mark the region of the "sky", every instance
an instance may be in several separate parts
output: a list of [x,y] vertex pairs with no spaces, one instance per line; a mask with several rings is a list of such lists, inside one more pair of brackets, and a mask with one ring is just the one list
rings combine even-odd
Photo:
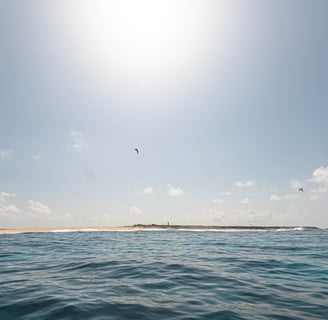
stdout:
[[123,0],[119,1],[91,0],[26,1],[0,0],[0,228],[11,227],[102,226],[131,225],[139,223],[225,225],[282,225],[328,227],[328,35],[328,2],[324,0],[217,0]]

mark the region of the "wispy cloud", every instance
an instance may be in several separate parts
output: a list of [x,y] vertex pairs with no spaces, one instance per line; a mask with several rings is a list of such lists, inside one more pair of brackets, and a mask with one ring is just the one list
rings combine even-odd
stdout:
[[154,191],[152,187],[146,187],[142,189],[141,193],[145,195],[152,194]]
[[272,194],[270,197],[270,200],[273,201],[290,200],[294,200],[300,198],[300,196],[298,195],[289,194],[283,195]]
[[16,195],[15,193],[1,192],[0,193],[0,202],[4,202],[7,201],[8,198],[15,197]]
[[270,200],[273,201],[280,201],[282,198],[282,196],[279,196],[275,194],[271,194],[273,195],[270,195]]
[[203,217],[207,220],[205,221],[210,221],[216,223],[222,223],[227,219],[228,215],[225,211],[213,209],[210,209],[208,213]]
[[7,203],[9,199],[16,196],[16,194],[15,193],[1,192],[0,193],[0,214],[8,215],[20,213],[20,210],[16,205]]
[[129,212],[135,215],[140,215],[142,214],[142,210],[134,206],[132,206],[129,210]]
[[249,204],[250,201],[249,198],[245,198],[239,202],[242,204]]
[[299,181],[295,179],[291,179],[289,182],[290,185],[292,189],[298,190],[302,185],[303,184]]
[[39,153],[34,155],[33,154],[32,158],[37,161],[38,159],[39,161],[42,157],[42,154]]
[[215,203],[218,204],[222,204],[223,202],[223,200],[218,198],[216,198],[212,200],[214,204]]
[[328,185],[328,167],[320,167],[316,169],[315,170],[313,173],[312,178],[307,181],[311,182],[314,182],[326,185]]
[[227,196],[231,196],[234,194],[232,192],[226,191],[228,192],[223,192],[222,195]]
[[12,204],[8,204],[0,203],[0,214],[13,214],[20,213],[20,209],[15,206],[17,205]]
[[28,200],[28,204],[27,206],[29,210],[33,213],[34,213],[47,216],[51,215],[52,213],[49,207],[48,206],[37,201],[32,200]]
[[61,214],[56,213],[58,214],[53,214],[50,216],[47,217],[51,219],[53,219],[51,220],[62,221],[69,221],[73,219],[73,215],[69,212],[65,212]]
[[0,160],[11,159],[13,159],[14,158],[14,154],[13,150],[7,149],[3,149],[1,150],[0,151]]
[[208,213],[204,217],[205,223],[212,223],[224,225],[231,225],[229,226],[238,225],[247,225],[254,224],[269,225],[271,221],[272,217],[272,212],[269,210],[261,210],[261,212],[257,212],[253,209],[247,207],[247,209],[243,208],[243,209],[229,211],[225,211],[213,209],[210,209]]
[[69,131],[69,136],[71,140],[70,146],[73,150],[80,151],[85,145],[84,137],[85,137],[84,133],[80,131],[72,130]]
[[310,194],[309,200],[314,201],[319,199],[320,197],[316,194],[312,194],[311,196]]
[[32,219],[30,220],[37,224],[41,222],[42,220],[42,224],[51,222],[49,223],[56,223],[54,224],[60,223],[60,224],[69,222],[70,223],[72,222],[73,218],[72,214],[68,212],[64,211],[63,213],[52,211],[49,206],[45,204],[38,201],[32,200],[28,200],[27,203],[27,212],[23,214],[25,215],[27,219]]
[[235,186],[239,188],[243,188],[255,186],[255,182],[254,181],[250,181],[244,182],[236,181],[232,184]]
[[184,195],[185,193],[181,188],[177,187],[173,187],[169,185],[167,185],[168,189],[168,195],[171,196],[176,197],[180,197]]
[[321,187],[313,189],[312,189],[308,192],[311,193],[315,194],[320,193],[324,193],[328,192],[328,188],[326,187]]

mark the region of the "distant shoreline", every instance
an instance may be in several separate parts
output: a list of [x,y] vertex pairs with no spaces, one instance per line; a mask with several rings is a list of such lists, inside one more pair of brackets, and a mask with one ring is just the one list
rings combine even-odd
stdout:
[[196,230],[194,229],[200,230],[198,229],[205,230],[227,230],[231,229],[244,230],[267,230],[286,229],[290,230],[299,228],[303,228],[305,230],[317,230],[321,229],[315,226],[221,226],[215,225],[217,226],[209,225],[159,225],[153,224],[149,225],[137,224],[132,227],[134,228],[153,229],[151,228],[168,229],[185,229]]
[[312,226],[233,226],[191,225],[161,225],[153,224],[147,225],[141,224],[137,224],[132,226],[94,226],[72,227],[56,227],[34,228],[0,228],[0,234],[6,233],[22,233],[45,232],[62,232],[85,231],[141,231],[145,230],[149,231],[164,230],[191,230],[214,231],[227,230],[225,231],[234,230],[265,230],[269,231],[280,230],[322,230],[318,227]]

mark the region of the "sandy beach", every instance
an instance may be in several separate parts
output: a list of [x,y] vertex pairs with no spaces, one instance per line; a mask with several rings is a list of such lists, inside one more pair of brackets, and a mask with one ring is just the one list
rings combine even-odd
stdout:
[[80,227],[76,226],[77,227],[55,227],[33,228],[4,228],[0,229],[0,234],[3,233],[24,233],[45,232],[63,232],[84,231],[125,231],[138,230],[138,228],[131,227],[125,226],[114,227],[92,226],[84,226]]

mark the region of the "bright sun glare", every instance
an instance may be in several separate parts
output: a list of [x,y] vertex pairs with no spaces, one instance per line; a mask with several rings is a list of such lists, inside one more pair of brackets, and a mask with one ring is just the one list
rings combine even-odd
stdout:
[[215,49],[213,43],[220,37],[219,30],[218,12],[214,2],[206,0],[112,0],[81,0],[83,1],[64,2],[66,41],[74,50],[83,65],[87,66],[89,71],[96,72],[101,81],[109,84],[119,91],[133,93],[151,90],[159,94],[171,87],[176,88],[196,79],[197,75],[208,62]]

